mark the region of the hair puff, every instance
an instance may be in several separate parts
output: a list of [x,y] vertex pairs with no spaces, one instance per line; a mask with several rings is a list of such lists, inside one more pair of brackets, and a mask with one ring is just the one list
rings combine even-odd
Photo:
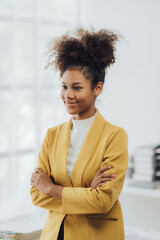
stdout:
[[80,67],[86,66],[90,68],[95,69],[100,72],[104,72],[106,68],[115,62],[115,49],[116,51],[115,44],[119,40],[120,34],[116,34],[111,31],[104,29],[102,29],[96,32],[92,29],[91,31],[85,30],[79,27],[75,32],[73,37],[69,32],[62,36],[50,41],[48,55],[49,53],[48,62],[46,66],[46,69],[51,66],[60,72],[60,76],[62,76],[66,69],[73,66],[82,66]]

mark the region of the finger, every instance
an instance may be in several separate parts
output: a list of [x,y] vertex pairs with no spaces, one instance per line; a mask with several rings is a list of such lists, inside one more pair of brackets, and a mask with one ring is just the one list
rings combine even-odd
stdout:
[[105,182],[114,180],[116,178],[103,178],[102,177],[101,182]]
[[106,183],[105,181],[104,183],[102,182],[100,183],[98,183],[91,187],[93,189],[95,189],[102,186],[102,185]]
[[97,178],[94,182],[93,186],[98,185],[98,184],[106,182],[111,181],[115,179],[115,177],[97,177]]
[[110,181],[114,180],[114,178],[110,178],[106,177],[108,178],[101,178],[97,179],[97,180],[94,185],[98,185],[98,184]]
[[[102,182],[103,182],[103,180],[102,180],[103,178],[100,177],[97,177],[97,179],[95,179],[93,186],[96,186]],[[104,181],[105,181],[105,180]]]
[[41,168],[37,167],[36,169],[35,167],[35,172],[38,173],[43,173],[45,171]]
[[31,176],[31,179],[35,178],[34,179],[38,177],[39,175],[39,174],[34,172]]
[[31,182],[30,185],[36,187],[38,190],[38,188],[35,182]]
[[114,177],[111,173],[108,177],[108,174],[100,174],[99,176],[95,177],[93,182],[92,185],[93,186],[94,186],[102,182],[109,181],[111,181],[115,179],[115,175]]
[[102,181],[101,180],[100,178],[96,178],[98,179],[94,179],[94,182],[93,180],[90,187],[93,188]]
[[31,184],[30,182],[31,186],[35,186],[35,181],[31,180]]
[[105,181],[104,183],[100,183],[94,188],[96,188],[100,187],[106,183]]
[[98,173],[100,174],[112,168],[112,166],[108,165],[110,166],[105,166],[99,169]]
[[31,181],[36,181],[37,178],[33,176],[31,177]]
[[32,176],[37,176],[38,174],[38,172],[34,172],[33,171]]
[[117,175],[114,174],[104,173],[103,172],[102,177],[115,177]]
[[100,167],[100,172],[102,172],[102,173],[107,170],[112,168],[112,166],[108,165],[110,166],[105,166],[101,168]]
[[102,183],[105,184],[103,183],[111,181],[115,179],[115,175],[113,174],[105,174],[103,173],[98,176],[95,176],[94,179],[94,181],[92,181],[91,188],[96,188],[94,187]]
[[107,178],[115,178],[115,175],[113,174],[107,174],[103,173],[101,174],[97,177],[96,178],[96,179]]
[[107,180],[102,182],[101,182],[96,185],[96,189],[98,187],[100,187],[106,183],[108,183],[112,181],[110,180],[105,179]]

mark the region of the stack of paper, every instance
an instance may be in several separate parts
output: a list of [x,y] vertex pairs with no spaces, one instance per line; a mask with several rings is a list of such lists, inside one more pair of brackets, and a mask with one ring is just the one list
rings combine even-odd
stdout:
[[135,180],[139,180],[145,182],[151,182],[160,180],[160,145],[156,146],[148,145],[150,146],[141,146],[137,147],[133,156],[133,173],[132,178]]

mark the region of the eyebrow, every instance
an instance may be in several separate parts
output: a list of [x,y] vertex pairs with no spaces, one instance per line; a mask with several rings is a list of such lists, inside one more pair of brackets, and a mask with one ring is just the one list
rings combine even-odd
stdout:
[[[72,83],[72,85],[82,84],[84,83],[79,82],[76,82]],[[67,84],[64,82],[62,82],[62,84]]]

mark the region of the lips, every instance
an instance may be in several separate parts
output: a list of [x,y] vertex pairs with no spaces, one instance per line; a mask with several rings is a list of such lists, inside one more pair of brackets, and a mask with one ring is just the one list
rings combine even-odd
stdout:
[[72,106],[77,104],[77,102],[66,102],[64,103],[68,106]]
[[68,104],[74,104],[78,102],[76,102],[65,102]]

